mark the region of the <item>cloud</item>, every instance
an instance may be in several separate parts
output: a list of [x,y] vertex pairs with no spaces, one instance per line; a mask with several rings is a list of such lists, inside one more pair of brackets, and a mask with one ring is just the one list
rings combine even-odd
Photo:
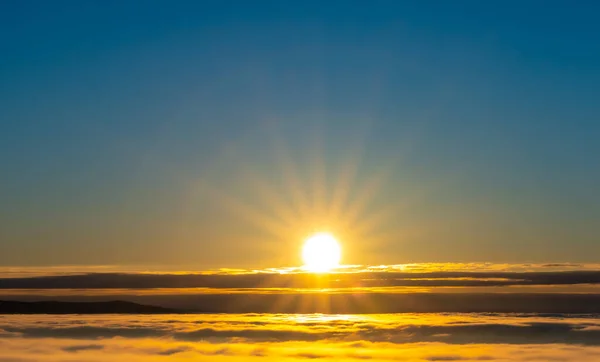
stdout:
[[315,353],[313,352],[301,352],[290,355],[292,357],[296,357],[304,359],[321,359],[325,358],[332,357],[331,355]]
[[527,272],[481,271],[447,271],[403,272],[388,270],[377,270],[348,273],[318,274],[295,273],[291,274],[269,273],[245,274],[130,274],[108,273],[96,273],[76,275],[0,278],[0,289],[136,289],[159,288],[197,288],[230,289],[281,288],[294,289],[308,288],[317,289],[384,287],[469,287],[555,285],[600,284],[600,271],[594,270]]
[[[0,330],[8,332],[2,340],[51,338],[55,339],[95,341],[118,338],[135,340],[153,338],[184,342],[198,342],[207,341],[215,343],[239,342],[254,343],[311,342],[327,341],[345,343],[350,347],[366,349],[369,343],[409,344],[414,343],[442,343],[450,345],[481,344],[558,344],[600,346],[600,319],[594,316],[576,318],[566,315],[551,316],[521,315],[466,315],[462,314],[444,315],[406,314],[400,315],[333,316],[273,315],[191,315],[173,316],[86,316],[66,317],[56,320],[49,316],[5,316],[0,321]],[[78,352],[90,349],[101,349],[101,344],[88,344],[75,343],[65,347],[64,351]],[[167,355],[189,352],[189,349],[165,349],[156,353]],[[227,349],[221,349],[215,354],[224,355],[232,353]]]
[[542,313],[551,314],[586,313],[600,313],[600,294],[570,293],[520,293],[438,292],[415,292],[405,293],[374,291],[361,291],[342,293],[335,293],[314,291],[310,293],[255,293],[251,291],[246,293],[222,294],[198,294],[176,293],[151,295],[124,295],[82,296],[77,294],[69,295],[32,296],[22,295],[11,297],[20,300],[98,301],[119,299],[147,305],[153,305],[189,311],[211,313],[324,313],[345,314],[368,313],[470,313],[474,312],[487,313]]
[[[409,362],[458,361],[471,362],[480,361],[503,362],[561,361],[596,362],[600,356],[599,347],[527,344],[516,345],[506,344],[489,345],[483,344],[473,344],[456,346],[442,343],[412,343],[397,345],[386,343],[369,343],[367,347],[358,349],[345,343],[328,341],[310,342],[280,342],[276,343],[244,342],[227,343],[226,347],[221,343],[198,342],[193,344],[163,339],[145,339],[141,340],[119,339],[103,340],[99,342],[103,347],[100,351],[91,349],[79,351],[75,357],[64,349],[69,340],[64,340],[47,338],[34,340],[20,339],[14,340],[0,351],[0,362],[31,362],[35,361],[62,362],[68,361],[107,362],[127,361],[134,362],[182,362],[226,361],[231,362],[254,361],[280,361],[297,362],[311,360],[323,361],[354,362],[369,360],[378,361],[402,361]],[[227,350],[226,354],[216,353],[223,348]]]
[[[59,265],[57,266],[0,266],[0,278],[11,277],[44,276],[78,275],[92,273],[132,273],[155,274],[187,274],[220,275],[267,274],[280,273],[288,274],[302,272],[302,267],[286,267],[259,269],[224,268],[213,270],[199,270],[195,268],[187,269],[183,266],[177,264],[177,268],[157,265],[135,266],[103,265]],[[369,266],[365,265],[344,265],[337,269],[342,272],[352,272],[350,273],[379,271],[402,272],[463,272],[467,271],[478,272],[520,272],[555,271],[600,270],[600,263],[573,263],[567,262],[545,263],[509,263],[472,262],[468,263],[413,263]]]
[[457,355],[437,355],[435,356],[431,356],[425,357],[425,360],[430,361],[457,361],[464,360],[463,356]]
[[74,345],[70,346],[62,347],[62,350],[68,352],[74,352],[85,351],[96,350],[100,350],[104,348],[104,346],[99,344],[86,344],[84,345]]
[[146,273],[143,268],[120,273],[118,267],[104,266],[82,268],[79,274],[64,267],[45,268],[0,268],[0,293],[6,299],[25,301],[97,301],[120,300],[179,309],[185,312],[226,313],[393,313],[404,312],[452,313],[475,312],[513,313],[600,313],[600,264],[549,263],[545,264],[441,263],[368,266],[345,266],[333,274],[313,274],[301,273],[299,268],[276,268],[261,270],[222,270],[194,273]]
[[166,356],[170,356],[184,352],[194,351],[191,347],[187,346],[178,346],[180,347],[171,348],[167,349],[157,352],[158,355]]
[[22,315],[0,316],[0,329],[7,332],[0,337],[0,362],[30,362],[43,360],[49,362],[81,361],[88,362],[192,362],[214,361],[218,362],[267,361],[299,362],[308,360],[354,362],[370,360],[377,361],[434,362],[452,361],[469,362],[481,361],[502,362],[562,361],[593,362],[600,360],[600,316],[485,314],[398,314],[376,315],[290,315],[278,314],[220,315],[198,314],[194,315],[88,315],[55,317],[46,315]]
[[543,264],[445,263],[411,264],[371,266],[344,266],[334,274],[318,275],[303,273],[301,268],[273,268],[262,270],[228,270],[197,272],[145,272],[143,268],[133,269],[108,266],[70,267],[29,268],[0,268],[0,289],[66,289],[171,288],[324,288],[414,286],[497,286],[520,285],[564,285],[600,283],[600,264],[547,263]]

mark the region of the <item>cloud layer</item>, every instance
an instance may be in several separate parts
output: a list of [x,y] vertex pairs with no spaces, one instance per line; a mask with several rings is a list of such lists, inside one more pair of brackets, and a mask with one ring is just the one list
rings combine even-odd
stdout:
[[127,288],[131,289],[144,288],[209,288],[218,289],[245,288],[249,289],[258,288],[332,288],[413,287],[478,287],[559,285],[600,284],[600,270],[550,271],[527,271],[523,272],[491,271],[402,271],[373,269],[369,270],[346,271],[328,274],[264,272],[248,273],[183,274],[131,273],[89,273],[78,275],[58,275],[23,277],[10,277],[0,278],[0,289],[104,289]]
[[38,301],[42,300],[89,301],[123,300],[189,311],[215,313],[362,313],[439,312],[600,313],[600,265],[560,263],[544,264],[438,263],[370,266],[343,266],[336,273],[326,274],[303,273],[300,268],[286,268],[258,270],[225,269],[205,272],[189,272],[151,273],[141,270],[116,273],[116,267],[99,267],[83,269],[80,273],[56,267],[45,270],[38,268],[3,268],[0,272],[0,300]]
[[567,361],[591,362],[600,360],[600,316],[478,315],[405,314],[357,316],[347,315],[247,315],[75,316],[58,319],[47,316],[0,316],[0,362],[59,361],[221,361],[269,360],[280,361],[322,360],[349,361],[370,360],[393,361]]
[[558,315],[548,316],[525,314],[507,315],[501,314],[404,314],[356,315],[312,315],[266,314],[236,315],[201,314],[193,315],[80,316],[69,316],[58,319],[53,316],[0,316],[0,336],[8,338],[57,338],[93,340],[111,338],[166,338],[183,341],[197,342],[205,340],[226,341],[237,339],[254,342],[317,341],[324,340],[340,342],[357,341],[400,343],[438,342],[459,344],[478,343],[490,344],[499,343],[521,344],[526,343],[544,344],[561,342],[569,344],[600,345],[600,315]]

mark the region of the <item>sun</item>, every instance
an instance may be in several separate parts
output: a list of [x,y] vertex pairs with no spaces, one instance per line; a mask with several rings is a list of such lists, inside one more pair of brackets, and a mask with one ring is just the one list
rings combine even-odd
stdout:
[[302,256],[304,263],[304,268],[309,271],[314,272],[326,272],[339,266],[341,258],[341,249],[340,245],[333,235],[326,233],[318,233],[311,236],[305,240],[302,252]]

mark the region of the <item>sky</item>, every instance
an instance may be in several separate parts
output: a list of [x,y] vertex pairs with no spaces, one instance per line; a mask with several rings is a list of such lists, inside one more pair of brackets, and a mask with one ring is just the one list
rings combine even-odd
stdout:
[[101,265],[148,265],[171,269],[261,268],[299,265],[302,240],[317,230],[334,233],[343,246],[343,263],[372,265],[426,262],[495,262],[499,263],[596,262],[600,248],[600,169],[597,156],[600,152],[600,26],[596,18],[600,5],[591,1],[179,1],[5,1],[0,6],[0,266]]

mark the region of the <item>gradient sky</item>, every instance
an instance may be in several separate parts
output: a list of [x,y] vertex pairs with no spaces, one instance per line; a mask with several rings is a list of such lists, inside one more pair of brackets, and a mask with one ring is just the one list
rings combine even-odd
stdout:
[[371,264],[460,261],[524,262],[596,261],[600,248],[600,24],[597,20],[600,4],[592,1],[439,1],[4,1],[0,6],[0,259],[2,265],[133,264],[213,267],[259,267],[297,265],[302,238],[317,230],[330,230],[344,243],[344,263]]

